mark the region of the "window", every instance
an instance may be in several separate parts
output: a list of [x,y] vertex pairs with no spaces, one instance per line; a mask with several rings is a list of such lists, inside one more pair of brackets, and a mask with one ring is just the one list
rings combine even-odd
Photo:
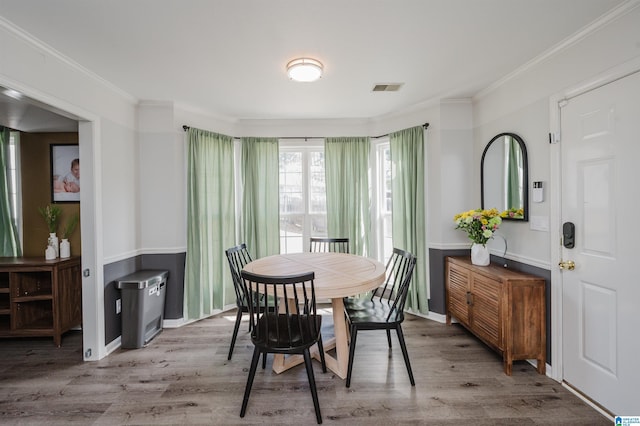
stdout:
[[8,176],[8,186],[11,215],[17,229],[19,241],[22,241],[21,205],[20,190],[19,147],[19,132],[10,132],[8,163],[7,165],[8,169],[7,178]]
[[[291,253],[308,251],[310,237],[328,237],[326,213],[326,192],[324,166],[324,149],[322,140],[306,141],[303,147],[300,142],[288,141],[280,141],[279,168],[280,243],[280,253]],[[393,252],[391,202],[391,152],[388,138],[375,140],[372,152],[371,165],[373,207],[371,211],[373,230],[371,255],[385,262]]]
[[378,259],[385,262],[389,259],[393,251],[392,230],[392,191],[391,180],[392,176],[391,165],[391,154],[389,141],[385,137],[385,140],[380,142],[375,145],[375,171],[372,176],[375,176],[375,191],[376,217],[372,218],[372,222],[376,228],[376,247],[378,255]]
[[311,236],[318,237],[327,236],[326,221],[326,205],[324,163],[324,149],[321,140],[306,143],[304,147],[296,146],[295,141],[280,142],[279,165],[280,246],[281,253],[292,253],[306,251]]

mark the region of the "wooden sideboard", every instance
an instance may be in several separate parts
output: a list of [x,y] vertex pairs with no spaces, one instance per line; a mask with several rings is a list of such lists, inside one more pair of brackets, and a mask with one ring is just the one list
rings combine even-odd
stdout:
[[80,257],[73,257],[66,259],[45,260],[44,258],[28,258],[24,257],[12,258],[0,258],[0,337],[35,336],[53,336],[55,346],[61,345],[61,335],[73,327],[80,325],[82,321],[81,270]]
[[472,264],[469,257],[448,257],[446,261],[446,323],[451,325],[451,317],[455,317],[461,324],[503,357],[505,375],[511,375],[513,360],[537,359],[537,372],[545,375],[546,363],[545,288],[545,282],[543,278],[507,269],[497,265],[477,266]]

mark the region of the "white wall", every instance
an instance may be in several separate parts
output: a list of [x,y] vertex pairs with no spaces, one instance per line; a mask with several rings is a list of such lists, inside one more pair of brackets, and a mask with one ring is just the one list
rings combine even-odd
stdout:
[[632,60],[640,55],[640,2],[636,1],[629,2],[628,9],[619,10],[622,15],[612,14],[610,20],[603,19],[600,26],[595,25],[591,32],[573,37],[561,46],[548,52],[542,59],[533,61],[495,85],[474,97],[474,124],[482,125],[521,109],[560,91],[586,81],[597,75],[615,67],[619,64]]
[[[605,19],[602,25],[567,42],[565,46],[549,53],[543,60],[531,63],[505,80],[475,97],[473,101],[474,129],[474,173],[479,176],[480,158],[485,145],[499,132],[514,132],[524,139],[529,154],[529,192],[533,181],[544,181],[546,200],[542,203],[530,203],[530,216],[549,219],[550,211],[549,199],[553,196],[554,182],[550,182],[550,146],[548,136],[550,129],[549,101],[553,95],[570,87],[574,87],[607,71],[640,56],[640,9],[637,2],[628,3],[628,9],[622,9],[611,15],[609,20]],[[530,230],[530,224],[510,222],[502,224],[500,233],[507,237],[509,250],[507,257],[549,269],[552,262],[550,246],[557,229],[549,232]],[[501,251],[503,247],[501,240],[491,243],[495,250]],[[479,191],[476,198],[479,204]]]
[[138,166],[137,137],[134,130],[105,119],[101,121],[101,149],[100,162],[102,169],[102,192],[101,196],[103,216],[102,228],[104,235],[103,243],[105,264],[137,255],[139,229],[137,225],[138,209],[138,179],[137,172]]
[[[550,255],[549,232],[532,230],[531,225],[536,218],[541,218],[548,223],[550,214],[549,207],[550,170],[549,165],[549,142],[548,138],[549,128],[548,100],[544,99],[528,106],[512,112],[483,125],[477,126],[474,131],[475,145],[473,162],[474,174],[480,177],[480,165],[482,153],[486,145],[495,135],[505,132],[515,133],[523,138],[527,149],[529,172],[529,222],[504,221],[498,233],[507,239],[508,249],[508,257],[519,261],[548,269]],[[531,203],[532,181],[543,181],[547,194],[543,203]],[[501,255],[504,249],[504,242],[499,239],[489,242],[489,247],[495,249]],[[480,187],[479,182],[473,196],[480,206]]]
[[135,127],[135,101],[126,94],[85,70],[0,17],[0,85],[16,90],[31,98],[53,107],[60,113],[81,121],[79,134],[82,184],[81,219],[83,254],[82,267],[91,273],[83,278],[83,341],[85,359],[98,359],[106,355],[104,340],[104,311],[103,266],[108,259],[115,259],[136,251],[136,221],[138,210],[135,201],[137,193],[130,183],[135,181],[135,165],[137,161],[137,137]]
[[169,253],[184,252],[186,248],[186,212],[185,153],[184,132],[175,128],[174,107],[172,102],[154,102],[144,101],[138,105],[138,122],[140,158],[138,165],[138,174],[140,182],[140,190],[138,200],[140,214],[138,218],[138,227],[140,231],[140,240],[138,245],[144,253]]
[[439,126],[433,130],[439,137],[433,141],[437,148],[437,152],[432,152],[429,161],[429,175],[430,179],[429,188],[434,194],[429,196],[429,212],[434,216],[429,220],[428,235],[429,247],[442,249],[469,248],[470,244],[466,234],[455,229],[453,218],[456,213],[480,207],[480,204],[473,199],[473,195],[479,186],[480,175],[474,173],[473,161],[473,136],[472,105],[470,99],[462,100],[446,100],[440,103],[440,117]]

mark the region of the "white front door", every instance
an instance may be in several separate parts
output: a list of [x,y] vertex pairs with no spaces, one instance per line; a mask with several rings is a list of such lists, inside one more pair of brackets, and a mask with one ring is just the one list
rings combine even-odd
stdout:
[[562,260],[575,262],[575,270],[564,269],[562,273],[563,299],[562,304],[563,380],[615,415],[638,415],[640,411],[640,280],[640,187],[640,72],[572,98],[561,108],[562,208],[562,223],[571,222],[575,225],[575,248],[561,248]]

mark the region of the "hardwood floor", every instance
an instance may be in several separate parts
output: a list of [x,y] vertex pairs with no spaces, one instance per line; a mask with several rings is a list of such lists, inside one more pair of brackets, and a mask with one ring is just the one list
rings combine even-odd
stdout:
[[[165,329],[146,348],[118,351],[97,362],[82,362],[81,332],[64,334],[61,348],[55,348],[51,339],[0,339],[0,424],[68,425],[177,424],[227,425],[276,424],[315,424],[314,410],[303,365],[278,375],[271,372],[269,359],[266,370],[258,369],[245,418],[241,420],[239,413],[253,347],[243,324],[231,362],[227,357],[235,316],[235,310],[177,329]],[[613,421],[602,416],[553,380],[537,374],[534,368],[524,361],[515,362],[512,377],[504,375],[502,359],[457,325],[449,326],[409,315],[403,327],[417,386],[411,388],[396,336],[392,337],[393,349],[388,349],[384,332],[359,332],[351,389],[329,371],[323,375],[319,362],[313,363],[324,424],[373,425],[405,424],[428,425],[610,425]],[[330,323],[324,335],[330,335]]]

